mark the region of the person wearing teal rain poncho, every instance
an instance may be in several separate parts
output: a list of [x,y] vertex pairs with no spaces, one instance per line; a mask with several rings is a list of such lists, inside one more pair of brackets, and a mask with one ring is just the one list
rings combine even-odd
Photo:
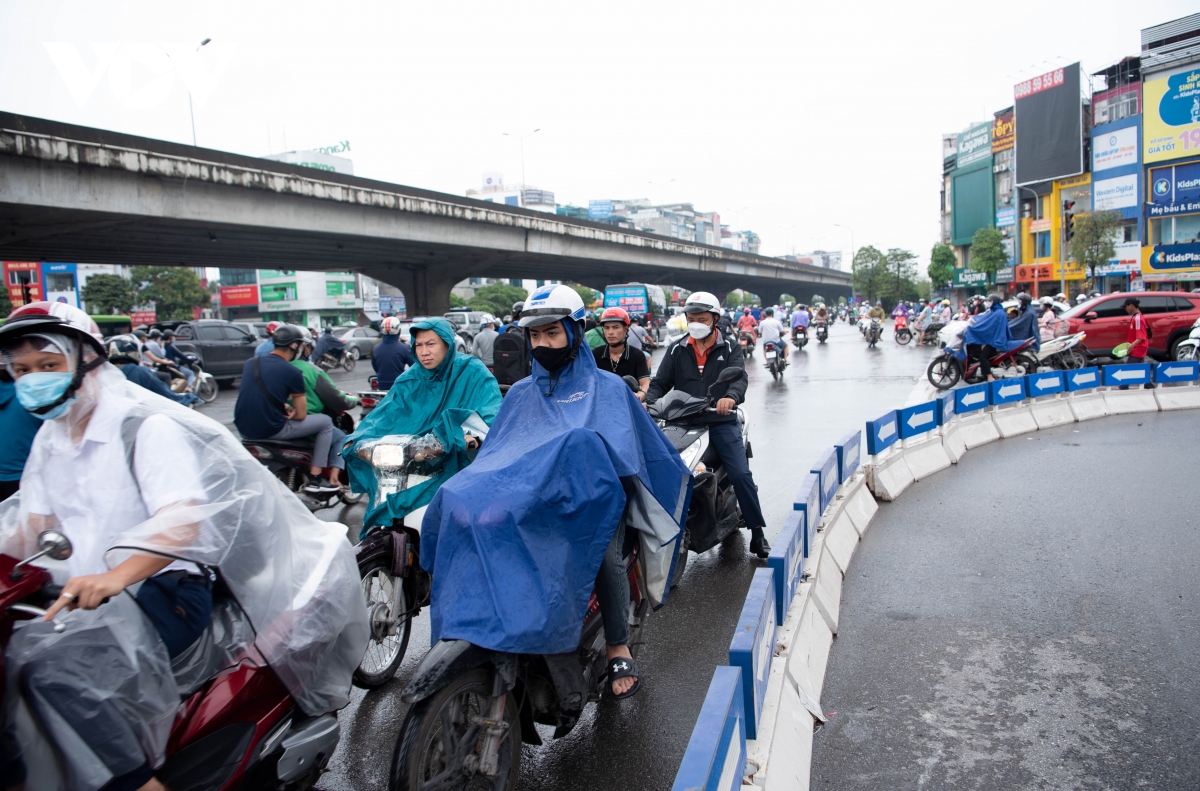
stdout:
[[[370,527],[388,524],[429,503],[440,486],[472,461],[478,450],[478,441],[496,417],[502,402],[501,392],[495,378],[477,357],[456,352],[454,331],[448,320],[432,318],[415,322],[411,328],[413,347],[419,363],[409,368],[397,379],[385,398],[361,423],[356,431],[348,438],[343,452],[353,490],[369,492],[370,500],[364,519],[363,536]],[[390,435],[421,435],[435,434],[446,452],[438,458],[433,479],[379,499],[375,475],[371,465],[353,452],[358,443]]]

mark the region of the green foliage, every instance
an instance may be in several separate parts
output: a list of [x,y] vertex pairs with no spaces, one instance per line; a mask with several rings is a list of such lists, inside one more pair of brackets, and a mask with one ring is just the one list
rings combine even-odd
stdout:
[[603,295],[590,287],[579,284],[567,284],[580,296],[585,306],[590,308],[598,300],[602,300]]
[[1115,256],[1115,244],[1121,224],[1122,217],[1118,212],[1104,211],[1095,213],[1075,215],[1074,236],[1068,243],[1068,254],[1071,259],[1086,266],[1090,277],[1095,277],[1095,267],[1105,264]]
[[989,282],[993,281],[996,270],[1008,265],[1008,255],[1004,247],[1002,234],[998,230],[990,228],[980,228],[975,234],[970,248],[969,265],[972,270],[979,272],[986,272],[989,276]]
[[927,300],[931,298],[933,289],[931,281],[926,279],[918,279],[916,282],[917,292],[919,298],[924,298]]
[[89,313],[99,315],[109,315],[115,313],[128,314],[138,299],[137,287],[130,281],[118,275],[108,274],[96,274],[89,278],[81,292],[81,298]]
[[211,305],[211,294],[200,282],[195,272],[189,268],[180,266],[168,267],[137,266],[132,269],[131,280],[137,287],[137,304],[155,303],[158,320],[193,318],[195,308]]
[[843,296],[839,296],[837,304],[841,306],[848,304],[847,298]]
[[933,247],[927,272],[934,290],[945,288],[951,284],[953,279],[953,269],[956,262],[956,257],[951,247],[943,243],[937,243]]
[[728,308],[739,308],[742,303],[742,297],[735,291],[731,291],[725,296],[724,305]]
[[867,245],[856,252],[852,264],[852,282],[854,290],[865,297],[873,303],[880,292],[881,286],[887,274],[887,259],[883,252],[871,245]]
[[453,308],[467,307],[467,301],[459,295],[451,293],[449,298],[450,306],[453,310]]
[[820,303],[825,303],[825,298],[821,295],[814,293],[807,304],[811,306]]
[[475,310],[487,312],[499,317],[511,312],[512,305],[517,302],[524,301],[528,295],[525,289],[505,283],[494,283],[479,288],[469,303],[470,307]]
[[14,310],[6,287],[3,291],[0,291],[0,316],[7,316]]

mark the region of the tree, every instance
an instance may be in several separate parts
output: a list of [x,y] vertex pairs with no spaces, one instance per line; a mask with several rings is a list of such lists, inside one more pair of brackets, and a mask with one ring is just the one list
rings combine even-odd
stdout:
[[3,291],[0,291],[0,315],[7,316],[12,312],[13,307],[6,287]]
[[948,287],[953,282],[953,271],[956,261],[956,257],[951,247],[943,243],[937,243],[932,247],[930,262],[927,269],[927,273],[930,279],[932,290],[938,290]]
[[869,302],[874,302],[876,297],[880,293],[880,289],[887,274],[887,262],[885,254],[873,246],[869,245],[859,249],[855,254],[852,264],[852,283],[855,291],[866,296]]
[[887,273],[880,286],[880,294],[886,303],[885,307],[889,310],[899,301],[916,299],[917,295],[915,280],[916,272],[916,256],[909,251],[891,247],[885,255]]
[[81,292],[81,298],[90,313],[98,315],[108,315],[116,313],[129,314],[137,300],[137,287],[130,281],[118,275],[108,274],[95,274],[88,279]]
[[528,295],[525,289],[505,283],[494,283],[479,288],[469,303],[470,307],[475,310],[487,312],[497,316],[502,316],[511,312],[512,305],[517,302],[523,302]]
[[1002,267],[1007,266],[1009,259],[1007,252],[1004,247],[1002,234],[998,230],[990,228],[980,228],[975,234],[970,248],[969,265],[972,270],[987,273],[989,277],[989,283],[994,281],[995,272]]
[[457,294],[451,293],[449,299],[450,307],[452,308],[468,307],[467,301]]
[[740,307],[742,303],[741,296],[735,291],[729,291],[725,298],[724,303],[727,308],[735,309]]
[[821,295],[814,293],[810,298],[809,305],[814,305],[822,303],[825,303],[825,298]]
[[1120,230],[1122,217],[1120,213],[1109,211],[1076,215],[1074,223],[1074,236],[1068,243],[1068,254],[1071,259],[1086,266],[1089,278],[1095,278],[1095,267],[1105,264],[1115,256],[1115,247],[1117,236]]
[[602,295],[594,289],[580,284],[567,284],[579,295],[585,306],[590,308],[598,299],[602,299]]
[[136,266],[131,270],[131,282],[137,286],[137,304],[155,303],[158,320],[193,318],[195,308],[211,305],[211,294],[200,282],[198,277],[192,269],[183,266],[163,267]]

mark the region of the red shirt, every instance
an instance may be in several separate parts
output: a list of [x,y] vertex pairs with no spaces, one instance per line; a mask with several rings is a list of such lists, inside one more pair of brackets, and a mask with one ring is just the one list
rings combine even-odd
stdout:
[[737,325],[739,329],[749,331],[754,329],[758,323],[751,314],[743,314],[743,316],[738,320]]
[[691,346],[696,359],[699,372],[703,374],[704,368],[709,351],[716,345],[714,341],[706,350],[701,347],[694,337],[689,336],[686,343]]
[[1149,347],[1149,341],[1145,321],[1144,314],[1138,313],[1132,316],[1127,335],[1127,342],[1133,344],[1129,352],[1129,356],[1136,357],[1145,357]]

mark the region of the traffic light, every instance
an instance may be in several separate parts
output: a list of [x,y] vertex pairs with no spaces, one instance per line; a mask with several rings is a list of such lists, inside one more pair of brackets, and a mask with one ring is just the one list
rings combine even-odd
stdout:
[[1073,238],[1075,230],[1075,219],[1073,211],[1076,202],[1073,200],[1063,200],[1063,216],[1065,240],[1069,242]]

